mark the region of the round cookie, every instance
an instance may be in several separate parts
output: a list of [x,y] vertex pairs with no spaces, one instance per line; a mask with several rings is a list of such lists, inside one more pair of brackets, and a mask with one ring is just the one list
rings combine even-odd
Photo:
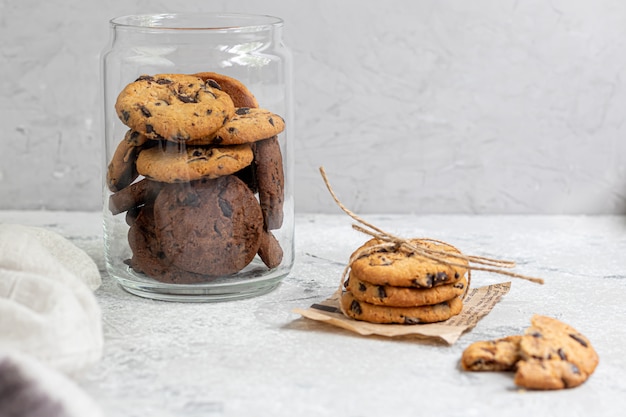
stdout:
[[444,321],[460,313],[463,306],[463,302],[459,296],[452,299],[438,304],[414,307],[396,307],[375,305],[357,300],[349,290],[342,293],[340,300],[342,310],[347,316],[357,320],[365,321],[373,323],[390,324],[407,324],[430,323]]
[[106,179],[109,190],[115,192],[120,190],[128,186],[136,179],[138,175],[135,164],[138,152],[141,148],[149,139],[140,133],[129,129],[125,135],[124,139],[119,143],[108,166]]
[[585,382],[594,371],[599,361],[598,355],[587,338],[570,326],[554,318],[538,315],[534,315],[531,320],[531,325],[526,331],[520,342],[520,351],[521,359],[517,364],[517,369],[514,380],[516,385],[526,388],[543,390],[569,388],[577,386]]
[[183,142],[213,135],[229,119],[234,115],[235,108],[231,98],[227,93],[210,86],[198,77],[180,74],[159,74],[152,76],[144,75],[126,86],[118,96],[115,106],[118,116],[124,124],[152,139],[163,139],[176,142]]
[[522,335],[514,335],[494,340],[480,341],[470,344],[464,351],[461,358],[461,369],[468,371],[511,371],[515,370],[516,365],[520,358],[520,352],[519,347]]
[[274,235],[269,231],[263,230],[261,234],[260,243],[258,251],[258,255],[267,267],[271,269],[279,266],[282,261],[283,255],[283,251],[278,241]]
[[263,227],[263,220],[260,207],[255,197],[246,185],[235,176],[231,175],[211,180],[205,179],[185,184],[167,184],[161,191],[154,202],[154,214],[155,228],[165,257],[174,265],[182,269],[203,275],[220,276],[236,273],[249,264],[258,251]]
[[148,205],[138,209],[128,233],[128,241],[133,254],[131,258],[128,262],[130,267],[137,273],[142,273],[158,281],[163,282],[177,284],[188,284],[209,282],[215,279],[214,277],[197,274],[178,268],[166,259],[161,249],[154,227],[153,205]]
[[207,178],[211,179],[232,174],[251,164],[254,156],[250,144],[243,144],[226,147],[200,147],[186,146],[181,149],[176,146],[158,146],[143,150],[139,153],[136,164],[139,174],[156,181],[169,183],[186,182]]
[[207,82],[211,80],[217,83],[216,87],[227,93],[231,98],[235,107],[241,107],[258,108],[258,103],[255,97],[243,83],[236,79],[225,75],[213,72],[201,72],[193,74],[193,75],[198,77]]
[[[446,265],[427,258],[421,255],[403,250],[395,251],[377,251],[360,257],[351,263],[351,272],[361,280],[377,285],[386,285],[404,287],[414,287],[429,288],[440,285],[454,283],[460,280],[468,272],[466,267]],[[458,250],[449,245],[428,240],[413,239],[410,243],[424,248],[454,254],[459,254]],[[465,260],[444,254],[440,256],[445,260],[452,263],[464,265],[469,263]],[[374,238],[362,245],[355,253],[383,242]]]
[[279,143],[277,137],[273,137],[255,143],[253,148],[254,156],[255,176],[257,184],[259,196],[259,201],[262,209],[266,227],[269,231],[282,228],[283,218],[284,192],[284,174],[282,156]]
[[434,305],[463,295],[467,286],[467,282],[465,277],[453,284],[442,285],[430,288],[395,287],[384,285],[376,285],[360,280],[355,275],[350,275],[346,284],[346,289],[351,292],[355,299],[372,304],[399,307],[411,307],[425,305]]
[[152,203],[156,197],[161,187],[160,183],[145,178],[113,194],[109,198],[109,202],[108,206],[110,211],[114,215],[124,212],[143,205]]
[[254,142],[275,136],[282,132],[285,128],[285,121],[278,115],[273,113],[266,109],[242,107],[236,109],[234,116],[227,121],[212,135],[208,135],[205,137],[192,140],[188,143],[196,145],[205,145],[209,144],[220,145],[230,145]]

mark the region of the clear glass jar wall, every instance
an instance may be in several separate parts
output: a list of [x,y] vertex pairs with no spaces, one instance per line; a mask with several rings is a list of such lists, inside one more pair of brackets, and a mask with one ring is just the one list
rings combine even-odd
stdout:
[[249,297],[271,291],[291,270],[294,258],[294,223],[292,135],[293,128],[290,50],[282,42],[282,20],[271,16],[197,13],[124,16],[111,20],[111,42],[102,55],[105,159],[104,163],[103,206],[106,267],[109,274],[131,293],[150,298],[175,301],[217,301]]

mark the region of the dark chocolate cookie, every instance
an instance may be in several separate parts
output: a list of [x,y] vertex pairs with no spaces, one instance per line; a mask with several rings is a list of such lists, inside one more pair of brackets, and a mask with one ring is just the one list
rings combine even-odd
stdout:
[[283,219],[284,191],[284,174],[281,150],[277,137],[273,137],[255,143],[254,149],[254,159],[256,178],[258,186],[259,200],[263,214],[267,230],[279,229],[282,225]]
[[118,214],[143,205],[152,203],[156,197],[161,187],[161,183],[149,180],[145,178],[113,194],[109,198],[109,209],[113,215]]
[[237,177],[230,175],[214,179],[205,179],[184,184],[166,184],[157,197],[154,206],[154,218],[156,230],[165,257],[174,265],[182,269],[203,275],[218,276],[233,274],[239,271],[249,264],[259,249],[261,233],[263,229],[263,217],[258,201],[248,187]]
[[266,266],[271,269],[279,266],[282,260],[283,256],[283,251],[278,241],[271,231],[266,231],[264,230],[261,235],[260,244],[258,252],[259,256]]
[[160,245],[154,226],[153,205],[148,205],[137,209],[131,226],[129,230],[128,237],[129,245],[133,254],[128,263],[134,271],[138,273],[142,273],[158,281],[176,284],[188,284],[208,282],[216,279],[214,277],[197,274],[179,268],[166,259]]
[[258,108],[258,102],[254,96],[243,83],[236,79],[219,73],[211,72],[201,72],[192,74],[202,79],[212,85],[227,93],[231,98],[235,107],[239,107]]

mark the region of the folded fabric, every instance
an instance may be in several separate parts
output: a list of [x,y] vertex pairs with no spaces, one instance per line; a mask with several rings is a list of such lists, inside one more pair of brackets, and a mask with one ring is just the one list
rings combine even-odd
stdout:
[[23,417],[103,417],[102,411],[89,396],[85,393],[71,380],[64,375],[41,363],[32,357],[15,352],[5,351],[0,351],[0,416]]
[[[36,272],[53,273],[61,266],[73,274],[72,280],[76,278],[83,282],[92,290],[98,289],[101,284],[101,277],[97,265],[87,253],[59,234],[45,228],[13,224],[0,224],[0,268]],[[62,275],[64,275],[66,271],[62,270]],[[64,276],[58,278],[64,280]]]
[[31,355],[48,365],[67,374],[77,373],[100,359],[102,354],[103,342],[101,311],[93,292],[100,284],[100,276],[95,262],[83,251],[61,236],[47,230],[17,225],[0,224],[0,350],[12,350]]

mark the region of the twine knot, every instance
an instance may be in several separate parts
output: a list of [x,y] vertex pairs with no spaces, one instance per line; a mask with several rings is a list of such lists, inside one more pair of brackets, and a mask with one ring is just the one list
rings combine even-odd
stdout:
[[[376,252],[403,251],[409,254],[415,254],[444,265],[468,269],[468,284],[464,296],[469,291],[472,270],[485,271],[526,280],[538,284],[544,284],[544,279],[532,277],[506,270],[515,267],[515,262],[506,260],[494,259],[480,256],[466,255],[449,243],[431,238],[416,238],[408,239],[393,235],[366,221],[347,208],[339,199],[331,187],[324,168],[320,167],[319,169],[325,184],[333,199],[342,211],[359,223],[351,225],[353,229],[370,236],[381,242],[370,246],[364,247],[354,252],[342,274],[340,289],[344,284],[345,278],[354,262],[358,259]],[[438,250],[428,246],[427,242],[442,244],[454,248],[457,252]],[[461,263],[448,260],[450,258],[467,262]]]

